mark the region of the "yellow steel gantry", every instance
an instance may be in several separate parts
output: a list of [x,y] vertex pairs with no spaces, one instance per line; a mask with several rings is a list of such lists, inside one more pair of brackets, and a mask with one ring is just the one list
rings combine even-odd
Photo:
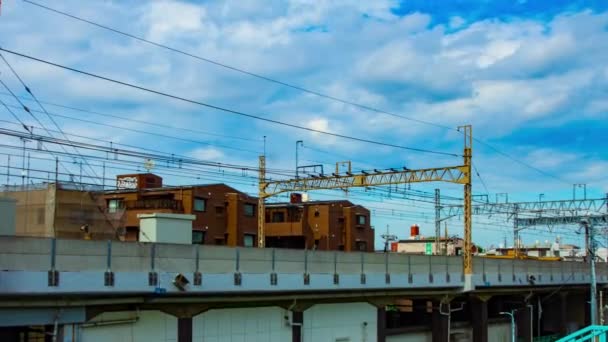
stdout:
[[463,270],[466,277],[470,277],[473,272],[472,260],[471,205],[471,189],[472,127],[468,125],[459,127],[464,135],[464,165],[457,166],[411,170],[407,169],[386,171],[353,173],[327,175],[283,180],[267,181],[265,176],[266,166],[264,155],[259,157],[259,188],[258,211],[258,247],[265,247],[265,199],[281,193],[296,191],[325,190],[332,189],[342,189],[354,187],[362,187],[439,181],[460,184],[464,184],[464,247]]

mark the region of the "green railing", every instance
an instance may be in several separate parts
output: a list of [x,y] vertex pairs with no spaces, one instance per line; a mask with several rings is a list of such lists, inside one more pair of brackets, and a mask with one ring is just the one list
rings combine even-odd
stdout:
[[592,341],[607,342],[608,326],[591,325],[578,331],[573,333],[558,340],[556,342],[579,342]]

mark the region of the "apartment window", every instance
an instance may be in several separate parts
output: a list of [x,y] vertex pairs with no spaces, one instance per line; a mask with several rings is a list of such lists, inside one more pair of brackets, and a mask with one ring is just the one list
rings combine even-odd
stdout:
[[195,244],[204,244],[205,240],[205,232],[203,231],[194,230],[193,232],[192,230],[192,243]]
[[194,211],[202,212],[206,211],[206,199],[200,198],[195,198],[194,201]]
[[45,208],[38,208],[37,211],[37,224],[44,224],[45,222]]
[[284,212],[273,212],[272,217],[272,222],[283,222],[285,221]]
[[359,251],[367,251],[367,242],[365,241],[357,241],[356,244],[356,249]]
[[255,205],[253,204],[246,203],[244,206],[244,212],[245,216],[251,217],[255,216]]
[[367,217],[364,215],[357,215],[356,218],[357,224],[360,225],[365,225],[367,221]]
[[254,247],[255,235],[251,234],[245,234],[243,240],[243,246],[246,247]]
[[109,199],[107,204],[108,212],[109,213],[114,213],[116,212],[122,207],[123,201],[122,199]]

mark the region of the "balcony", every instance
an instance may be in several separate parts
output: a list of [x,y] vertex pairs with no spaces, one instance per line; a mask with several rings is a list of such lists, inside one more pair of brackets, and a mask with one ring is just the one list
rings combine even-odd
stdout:
[[181,200],[167,199],[143,199],[141,200],[130,200],[122,202],[122,209],[131,210],[171,210],[175,212],[184,212],[183,202]]

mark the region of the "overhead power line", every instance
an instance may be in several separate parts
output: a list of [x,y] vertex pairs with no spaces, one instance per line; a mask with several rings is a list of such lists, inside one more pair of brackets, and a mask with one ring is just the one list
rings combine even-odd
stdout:
[[[0,57],[8,67],[13,74],[18,80],[25,90],[34,100],[54,125],[64,137],[68,140],[70,139],[65,135],[62,129],[48,112],[47,112],[46,108],[42,105],[30,88],[26,84],[20,76],[4,56],[3,54],[0,54]],[[93,175],[97,176],[94,169],[91,167],[85,159],[81,157],[80,159],[85,163],[92,173]],[[33,113],[27,110],[27,107],[22,103],[23,107],[27,111],[33,116]],[[75,154],[79,154],[79,151],[74,147]],[[86,173],[88,174],[88,170]],[[19,101],[19,99],[16,100]]]
[[31,4],[55,13],[86,23],[142,42],[186,56],[227,69],[290,88],[306,93],[366,110],[384,114],[428,125],[451,130],[455,130],[454,128],[447,126],[394,113],[382,110],[358,103],[340,98],[327,94],[312,90],[290,83],[282,81],[266,76],[239,68],[208,58],[200,56],[160,43],[156,42],[101,24],[79,17],[75,15],[52,8],[29,0],[24,0],[24,2]]
[[[143,130],[108,124],[85,119],[81,118],[77,118],[65,115],[55,113],[51,113],[47,112],[47,115],[52,116],[63,118],[65,119],[83,122],[126,131],[143,134],[161,137],[170,139],[199,144],[220,148],[225,149],[229,149],[244,152],[246,152],[258,155],[259,152],[252,150],[245,149],[213,143],[205,141],[176,136],[153,132]],[[67,137],[62,129],[61,133],[67,138]],[[15,108],[16,106],[7,105],[11,107]],[[31,110],[34,112],[39,112],[41,111]]]
[[[179,54],[189,57],[223,68],[296,90],[330,100],[365,110],[378,113],[448,130],[457,131],[457,129],[434,122],[418,119],[373,107],[327,94],[266,76],[208,58],[193,54],[180,49],[146,39],[142,37],[102,24],[47,6],[38,3],[30,0],[23,0],[24,2],[46,10],[114,33]],[[551,174],[501,151],[480,139],[473,137],[473,140],[493,150],[503,156],[521,165],[544,175],[565,183],[571,184],[557,176]]]
[[81,70],[59,64],[3,48],[0,48],[0,50],[11,54],[52,66],[106,81],[165,97],[217,110],[228,113],[262,121],[284,126],[341,138],[366,143],[390,147],[412,151],[425,153],[458,157],[462,155],[452,153],[436,151],[425,149],[404,146],[387,143],[329,132],[289,123],[247,113],[183,97],[152,89],[122,81]]
[[[193,133],[214,136],[222,138],[255,142],[261,143],[264,140],[237,136],[229,135],[189,128],[170,125],[144,120],[140,120],[131,118],[126,115],[118,115],[100,112],[57,103],[43,100],[39,100],[41,103],[55,107],[72,110],[74,111],[91,114],[104,117],[110,117],[139,124],[140,124],[178,130]],[[22,100],[30,101],[32,100],[18,96]],[[7,93],[0,92],[0,95],[11,95]]]

